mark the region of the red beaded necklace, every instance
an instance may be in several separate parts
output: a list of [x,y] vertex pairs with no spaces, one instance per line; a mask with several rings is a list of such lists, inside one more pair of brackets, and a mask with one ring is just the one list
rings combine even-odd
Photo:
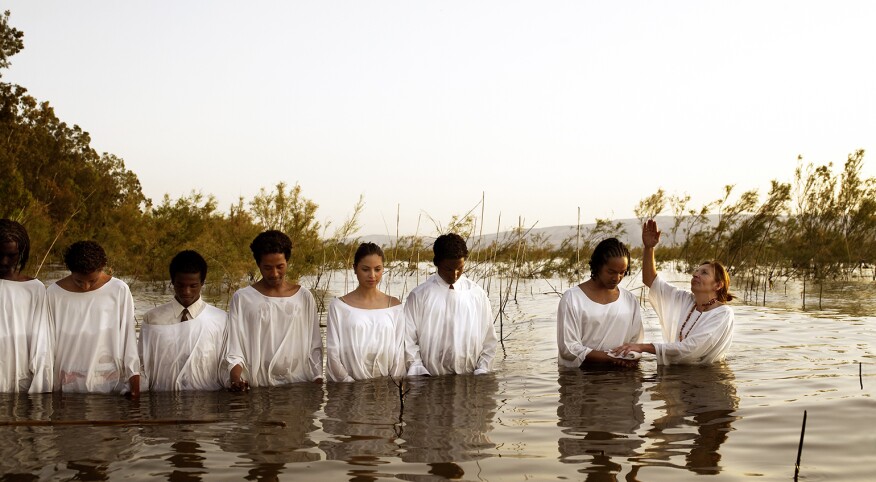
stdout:
[[[696,308],[697,304],[694,303],[681,327],[679,331],[678,338],[679,342],[683,341],[684,337],[683,332],[692,314]],[[701,305],[704,308],[711,306],[717,302],[717,298],[713,298],[707,302]],[[700,314],[691,326],[687,333],[688,336],[702,316],[702,311]]]

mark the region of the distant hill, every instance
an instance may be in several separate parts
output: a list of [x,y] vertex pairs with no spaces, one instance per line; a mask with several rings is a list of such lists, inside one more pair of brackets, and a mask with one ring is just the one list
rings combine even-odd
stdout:
[[[555,247],[560,245],[564,239],[576,234],[576,225],[564,225],[566,226],[538,227],[531,230],[529,235],[540,234],[546,236],[549,242]],[[641,247],[641,228],[638,218],[629,218],[613,221],[620,222],[626,233],[618,238],[631,247]],[[663,234],[661,239],[661,243],[672,244],[676,241],[682,242],[682,233],[678,233],[679,240],[670,239],[669,231],[674,221],[674,216],[659,216],[655,218]],[[367,235],[359,237],[362,242],[373,242],[382,246],[391,246],[395,241],[395,236],[379,235]],[[585,236],[587,232],[595,227],[595,223],[581,224],[581,235]],[[489,235],[484,235],[484,245],[496,240],[496,233]],[[710,225],[714,226],[717,222],[717,215],[709,215]],[[505,239],[510,235],[511,231],[499,232],[499,239]],[[421,236],[428,244],[434,240],[436,236]],[[472,243],[477,242],[477,237],[474,237]]]

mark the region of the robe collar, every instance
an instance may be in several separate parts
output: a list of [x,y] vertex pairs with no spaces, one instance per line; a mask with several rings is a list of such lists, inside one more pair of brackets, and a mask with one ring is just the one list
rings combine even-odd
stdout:
[[198,315],[203,311],[206,304],[202,296],[188,307],[183,307],[174,297],[171,302],[173,310],[173,314],[176,320],[179,321],[184,309],[188,309],[191,319],[197,318]]

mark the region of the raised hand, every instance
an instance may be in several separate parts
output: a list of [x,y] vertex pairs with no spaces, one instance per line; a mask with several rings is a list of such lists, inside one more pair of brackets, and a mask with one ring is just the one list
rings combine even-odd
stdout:
[[659,242],[660,237],[661,233],[657,226],[656,222],[652,219],[648,219],[643,227],[642,234],[642,240],[644,248],[652,248],[656,246]]

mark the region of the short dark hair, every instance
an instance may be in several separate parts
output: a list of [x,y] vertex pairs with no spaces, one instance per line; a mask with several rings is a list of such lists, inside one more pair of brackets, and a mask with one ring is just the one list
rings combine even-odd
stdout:
[[16,272],[23,270],[29,258],[30,242],[28,234],[23,225],[15,221],[8,219],[0,219],[0,242],[4,243],[9,242],[16,242],[19,253],[19,258],[16,267]]
[[250,245],[253,256],[257,264],[259,264],[263,255],[268,254],[282,253],[287,262],[291,256],[292,246],[292,240],[283,232],[276,230],[268,230],[257,235]]
[[616,238],[608,238],[601,241],[595,248],[591,256],[589,263],[592,278],[596,278],[601,268],[607,263],[609,259],[616,257],[621,257],[626,258],[628,264],[627,269],[624,274],[625,276],[630,274],[631,259],[630,252],[627,246]]
[[208,268],[205,259],[197,252],[193,250],[185,250],[176,254],[170,262],[169,269],[171,282],[173,282],[177,273],[198,273],[202,284],[205,282]]
[[440,236],[436,239],[433,245],[433,250],[434,256],[433,263],[437,265],[441,261],[445,259],[453,259],[468,258],[469,252],[465,240],[456,233],[448,233]]
[[63,255],[65,264],[70,272],[77,273],[90,273],[104,268],[107,264],[107,256],[103,248],[96,241],[88,240],[83,240],[75,242],[66,248]]
[[354,255],[354,260],[353,267],[357,266],[362,259],[367,256],[372,255],[378,255],[382,261],[385,261],[385,257],[382,248],[378,245],[374,243],[370,242],[361,243],[357,249]]

